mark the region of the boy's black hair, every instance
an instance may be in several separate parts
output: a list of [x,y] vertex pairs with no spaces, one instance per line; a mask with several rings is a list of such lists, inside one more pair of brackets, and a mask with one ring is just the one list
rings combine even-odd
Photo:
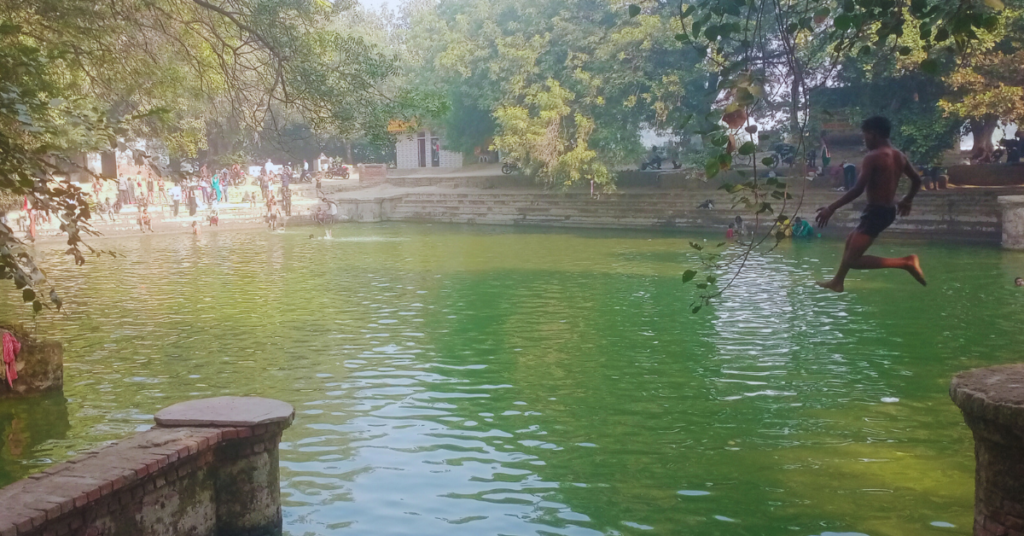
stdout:
[[886,139],[890,137],[892,126],[890,120],[882,116],[872,116],[862,122],[861,130],[865,132],[872,132],[877,134]]

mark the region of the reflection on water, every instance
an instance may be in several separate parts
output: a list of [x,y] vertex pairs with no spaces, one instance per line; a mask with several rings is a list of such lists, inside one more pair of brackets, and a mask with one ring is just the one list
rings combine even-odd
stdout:
[[32,472],[33,466],[44,466],[61,460],[63,449],[68,444],[67,437],[70,427],[67,404],[61,393],[49,393],[44,395],[23,399],[0,400],[0,482],[5,484],[25,477]]
[[[972,515],[972,448],[969,433],[946,394],[949,376],[966,367],[1017,361],[1024,313],[1011,277],[1024,272],[1024,257],[992,249],[883,242],[880,254],[917,249],[933,284],[924,290],[903,273],[853,274],[847,295],[832,295],[809,284],[832,270],[840,255],[838,242],[793,243],[752,264],[726,297],[700,315],[689,314],[690,291],[678,281],[683,267],[693,263],[685,235],[552,231],[450,226],[338,225],[334,240],[308,240],[309,228],[273,235],[257,231],[110,240],[126,258],[96,260],[83,269],[70,268],[57,247],[43,252],[51,278],[66,291],[71,317],[46,316],[37,323],[41,333],[57,333],[66,346],[66,403],[2,412],[4,483],[102,441],[115,440],[149,426],[154,411],[180,400],[225,394],[269,396],[293,403],[298,415],[281,448],[285,530],[290,534],[540,535],[661,534],[836,535],[969,534]],[[4,303],[17,303],[10,289],[0,288]]]

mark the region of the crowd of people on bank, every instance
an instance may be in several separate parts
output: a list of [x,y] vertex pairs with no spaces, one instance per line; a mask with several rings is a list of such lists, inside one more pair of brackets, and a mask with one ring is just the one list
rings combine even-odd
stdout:
[[[296,180],[314,183],[317,195],[324,204],[310,214],[317,223],[335,221],[337,214],[337,205],[325,197],[322,188],[323,173],[309,174],[309,163],[304,162],[300,170],[293,170],[290,163],[280,167],[274,166],[268,161],[255,176],[246,173],[246,169],[239,164],[215,170],[205,164],[193,173],[187,173],[177,181],[167,180],[152,170],[144,169],[135,174],[124,173],[116,180],[116,195],[112,197],[104,192],[106,181],[94,180],[92,186],[93,213],[102,221],[119,222],[125,206],[136,207],[134,217],[141,232],[153,232],[153,217],[149,211],[152,206],[168,207],[172,218],[179,218],[186,209],[188,217],[195,218],[192,223],[193,234],[200,234],[201,225],[218,226],[220,221],[219,209],[227,203],[243,203],[253,210],[262,205],[262,215],[271,231],[283,229],[286,218],[292,216],[292,185]],[[331,161],[334,170],[341,164]],[[26,226],[19,221],[19,229]]]

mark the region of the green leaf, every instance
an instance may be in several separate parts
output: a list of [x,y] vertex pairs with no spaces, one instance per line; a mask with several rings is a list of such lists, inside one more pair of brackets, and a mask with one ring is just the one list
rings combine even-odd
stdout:
[[937,30],[935,34],[935,41],[940,43],[948,40],[950,35],[949,31],[946,27],[942,27]]
[[774,160],[770,157],[766,157],[761,160],[763,165],[767,166],[771,166],[774,164]]
[[839,31],[845,31],[850,29],[853,25],[853,17],[847,13],[843,13],[835,17],[833,24],[834,28]]
[[34,290],[26,287],[23,291],[23,302],[30,302],[35,300],[36,296]]
[[695,314],[696,314],[701,310],[702,306],[703,305],[698,305],[692,308],[692,313]]
[[706,280],[708,284],[713,284],[717,281],[717,277],[713,275],[706,276]]
[[751,141],[747,141],[738,148],[738,153],[743,156],[747,156],[753,154],[756,150],[756,145]]
[[683,11],[681,15],[684,19],[690,17],[695,10],[696,6],[692,4],[686,7]]
[[933,58],[927,58],[921,62],[920,67],[923,72],[933,75],[937,75],[939,71],[939,65],[937,61]]
[[696,288],[703,290],[708,288],[708,283],[698,283],[696,286]]
[[641,8],[637,5],[631,3],[628,7],[628,13],[630,18],[633,18],[637,16],[641,13]]
[[862,57],[866,57],[870,55],[871,53],[871,47],[868,45],[864,45],[859,49],[858,54],[858,56]]
[[688,42],[690,39],[688,35],[684,32],[685,33],[678,33],[675,35],[675,39],[680,42]]
[[831,10],[827,7],[821,7],[814,12],[814,16],[820,18],[827,18],[831,14]]
[[43,307],[41,302],[37,300],[35,301],[34,301],[32,306],[34,313],[38,313],[42,311]]
[[686,270],[682,276],[682,282],[687,283],[693,280],[698,273],[694,270]]
[[909,46],[901,46],[898,50],[898,54],[901,56],[907,56],[911,54],[912,50]]
[[1004,3],[1000,0],[983,0],[984,4],[993,9],[1000,11],[1004,9],[1005,7]]
[[694,116],[692,113],[685,117],[679,127],[680,131],[684,130],[689,123],[690,123]]
[[718,163],[717,159],[713,159],[706,162],[705,169],[705,173],[707,178],[712,178],[718,175],[720,171],[720,166]]

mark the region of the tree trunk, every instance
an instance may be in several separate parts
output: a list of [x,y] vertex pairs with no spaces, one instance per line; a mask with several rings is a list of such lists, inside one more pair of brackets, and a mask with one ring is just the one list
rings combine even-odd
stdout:
[[799,147],[801,144],[801,121],[802,97],[806,98],[806,95],[802,95],[803,71],[798,58],[793,56],[791,65],[792,75],[790,102],[790,136],[793,144]]
[[992,136],[998,124],[998,116],[991,114],[987,114],[979,118],[973,118],[969,120],[969,127],[971,131],[973,139],[973,144],[970,156],[971,160],[978,160],[987,161],[990,157],[994,149],[994,145],[992,140]]
[[345,144],[346,150],[346,163],[351,166],[355,164],[353,160],[352,153],[352,145],[350,141],[346,140]]

